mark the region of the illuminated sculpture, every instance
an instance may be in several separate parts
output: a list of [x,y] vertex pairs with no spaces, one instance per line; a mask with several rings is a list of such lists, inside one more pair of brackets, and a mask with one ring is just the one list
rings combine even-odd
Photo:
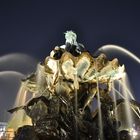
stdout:
[[[124,101],[125,100],[120,99],[116,101],[116,105],[115,104],[110,93],[112,89],[112,83],[116,80],[121,79],[125,74],[125,70],[124,65],[120,66],[118,61],[116,58],[111,61],[108,60],[105,54],[101,54],[96,58],[91,55],[84,47],[84,46],[76,41],[77,36],[74,32],[70,31],[65,34],[66,41],[65,45],[61,46],[57,46],[51,51],[50,56],[47,57],[43,63],[38,64],[37,71],[22,81],[25,85],[26,91],[33,93],[34,97],[25,104],[25,105],[17,107],[8,111],[12,113],[17,111],[21,109],[24,109],[27,115],[31,118],[32,122],[32,126],[24,126],[19,128],[14,139],[15,140],[19,139],[22,140],[22,135],[24,140],[25,140],[29,132],[34,135],[34,140],[53,139],[72,140],[70,139],[91,140],[112,140],[125,139],[129,140],[130,136],[129,132],[124,130],[119,130],[121,123],[115,116],[114,110],[116,106]],[[98,102],[98,108],[93,111],[92,112],[91,105],[94,99]],[[134,101],[130,101],[134,108],[138,109],[139,104]]]

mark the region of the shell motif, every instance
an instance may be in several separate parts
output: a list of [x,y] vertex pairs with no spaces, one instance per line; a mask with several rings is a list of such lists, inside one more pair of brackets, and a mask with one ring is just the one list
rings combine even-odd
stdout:
[[[75,81],[76,77],[79,83],[81,83],[88,82],[93,83],[97,82],[97,80],[102,83],[107,81],[110,80],[115,80],[121,78],[124,72],[124,66],[120,66],[117,59],[116,58],[111,61],[107,60],[107,58],[105,54],[100,54],[97,58],[93,58],[88,52],[84,52],[80,55],[77,57],[73,56],[72,54],[68,52],[64,52],[62,56],[59,60],[55,60],[52,58],[50,58],[45,61],[46,67],[46,68],[51,70],[53,76],[59,73],[59,77],[61,75],[63,78],[68,80]],[[53,80],[56,78],[52,77]]]
[[[66,51],[64,51],[60,59],[57,59],[57,60],[50,56],[48,56],[45,60],[43,64],[39,64],[37,72],[35,73],[33,77],[31,77],[27,78],[26,83],[27,81],[27,89],[31,92],[41,93],[45,93],[46,90],[48,90],[52,93],[65,93],[69,96],[73,95],[73,94],[75,90],[76,89],[80,90],[80,84],[84,83],[95,84],[98,82],[101,83],[107,83],[110,81],[114,81],[114,80],[122,78],[122,77],[124,73],[124,66],[120,66],[117,59],[116,58],[111,61],[108,60],[105,54],[101,54],[96,58],[92,57],[88,52],[82,52],[79,56],[75,57],[70,53]],[[41,80],[39,80],[39,77],[41,77]]]

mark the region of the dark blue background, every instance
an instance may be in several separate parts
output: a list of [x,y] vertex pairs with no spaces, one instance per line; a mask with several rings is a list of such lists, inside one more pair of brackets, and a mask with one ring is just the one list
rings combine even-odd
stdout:
[[[86,0],[81,1],[67,0],[57,0],[53,1],[45,0],[47,1],[37,0],[39,1],[33,0],[0,0],[0,55],[18,52],[28,54],[38,59],[38,61],[42,61],[56,45],[61,45],[65,42],[63,33],[68,30],[74,30],[78,35],[78,41],[84,44],[88,50],[92,53],[97,50],[100,46],[108,44],[114,44],[122,46],[135,53],[139,58],[140,54],[140,4],[139,0],[101,0]],[[125,63],[130,80],[131,85],[135,95],[140,102],[139,84],[140,82],[140,67],[138,63],[126,56],[121,54],[112,52],[111,56],[112,55],[119,58],[121,64]]]

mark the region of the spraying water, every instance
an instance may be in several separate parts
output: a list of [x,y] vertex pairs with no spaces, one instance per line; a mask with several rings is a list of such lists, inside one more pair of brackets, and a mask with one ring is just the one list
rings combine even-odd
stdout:
[[35,97],[38,93],[39,95],[43,94],[46,88],[45,86],[44,88],[44,83],[46,79],[44,78],[45,76],[44,75],[44,71],[45,71],[41,64],[38,64],[37,69],[37,75],[36,79],[37,85],[37,93],[33,93],[33,97]]
[[[117,97],[116,93],[114,89],[115,89],[115,83],[114,81],[111,85],[112,88],[113,86],[112,93],[114,105],[114,109],[115,107],[114,112],[115,118],[117,122],[116,121],[116,126],[117,130],[119,127],[118,120],[119,116],[118,118],[117,105]],[[117,132],[117,139],[119,139],[119,136]]]
[[0,74],[0,76],[10,76],[8,75],[12,76],[15,76],[24,77],[25,75],[19,72],[15,71],[1,71]]
[[121,92],[116,89],[112,86],[112,90],[116,93],[117,93],[119,97],[123,98],[125,101],[125,97],[121,94]]
[[[106,75],[109,74],[105,71],[110,71],[110,67],[107,67],[104,63],[105,58],[101,62],[102,58],[93,60],[99,60],[94,63],[89,55],[88,60],[90,60],[89,66],[82,63],[78,63],[81,65],[76,65],[79,69],[75,68],[74,62],[70,67],[75,71],[68,70],[71,72],[67,73],[68,66],[61,61],[63,65],[62,69],[64,74],[63,77],[66,82],[71,82],[73,85],[72,91],[74,92],[75,106],[71,104],[74,109],[72,112],[74,112],[75,121],[75,128],[72,132],[75,139],[79,139],[80,130],[85,124],[80,122],[83,118],[78,118],[80,109],[78,105],[80,100],[78,98],[77,93],[81,92],[85,93],[85,89],[81,91],[79,91],[81,84],[85,84],[86,88],[89,88],[90,84],[86,85],[83,81],[81,82],[84,78],[84,74],[89,70],[90,64],[95,67],[93,73],[94,78],[94,82],[92,81],[95,85],[95,93],[87,98],[89,99],[85,104],[84,109],[90,102],[94,97],[96,93],[98,107],[97,110],[97,114],[98,120],[94,120],[96,125],[98,122],[98,129],[99,133],[95,136],[92,137],[101,140],[108,139],[110,136],[106,138],[106,131],[108,135],[112,131],[113,127],[117,127],[113,124],[114,119],[119,120],[120,115],[125,116],[126,128],[124,128],[130,130],[133,126],[133,118],[131,112],[132,109],[140,118],[140,116],[136,110],[136,107],[131,105],[130,100],[134,98],[128,86],[129,86],[127,79],[127,75],[125,74],[120,76],[118,79],[122,78],[122,82],[119,82],[119,86],[121,86],[121,91],[116,89],[114,82],[111,86],[113,95],[112,93],[113,101],[111,97],[109,98],[104,98],[108,100],[102,100],[105,96],[108,91],[110,92],[110,88],[107,88],[107,92],[104,89],[104,95],[102,95],[99,76],[101,76],[96,73],[101,73],[102,69],[98,69],[101,63],[107,69],[103,69],[104,73],[105,73],[105,77],[101,77],[106,81]],[[39,64],[37,68],[37,72],[33,74],[33,76],[29,77],[22,83],[18,93],[15,105],[16,106],[26,105],[28,91],[27,88],[30,88],[28,84],[29,80],[33,86],[34,90],[33,91],[33,98],[37,92],[41,95],[45,89],[50,87],[52,93],[55,93],[55,82],[58,80],[56,76],[59,76],[59,68],[61,63],[57,64],[58,60],[53,59],[53,54],[46,65],[51,68],[53,75],[49,74],[49,70],[43,65]],[[74,55],[74,57],[70,55],[75,61],[75,55],[78,57],[80,54],[85,55],[80,49],[80,45],[76,41],[76,35],[72,32],[67,32],[65,38],[66,36],[66,43],[65,47],[70,53]],[[27,124],[31,124],[31,120],[27,116],[24,111],[25,110],[21,110],[17,112],[16,111],[9,124],[16,130],[16,128]],[[136,56],[127,50],[118,46],[112,45],[107,45],[102,47],[97,51],[101,51],[113,49],[123,52],[128,55],[140,64],[140,59]],[[117,109],[118,109],[117,103],[118,95],[125,100],[124,105],[125,115],[123,111],[119,113]],[[68,121],[65,122],[65,117],[67,120],[67,112],[65,112],[65,108],[61,108],[64,112],[61,114],[63,119],[61,121],[65,123],[69,127],[70,125]],[[37,127],[46,133],[47,126],[51,131],[52,126],[45,125],[45,132],[42,128],[42,125],[44,129],[44,122],[40,121],[41,127]],[[47,105],[50,111],[52,106],[53,111],[55,106]],[[112,110],[112,103],[115,107],[114,112]],[[73,51],[74,47],[76,47],[76,55]],[[45,77],[45,72],[48,72],[47,75],[50,78]],[[104,130],[108,125],[111,129]],[[111,71],[113,66],[113,63],[110,63]],[[90,124],[91,119],[86,119],[89,122],[86,124]],[[56,94],[52,94],[51,100],[54,100],[53,95]],[[88,130],[90,125],[84,127]],[[116,134],[110,137],[116,138]],[[118,126],[115,131],[119,132]],[[41,98],[46,101],[43,95]],[[93,129],[89,130],[94,134]],[[90,133],[84,131],[86,135]],[[52,112],[48,115],[54,115]],[[107,107],[103,102],[107,103]],[[51,119],[50,122],[55,120]],[[53,52],[58,51],[57,49]],[[123,69],[121,72],[124,73]],[[107,79],[107,84],[109,84],[108,81]],[[80,58],[81,62],[83,60]],[[85,71],[86,72],[82,72],[82,70]],[[109,122],[105,123],[107,122],[109,118]],[[79,71],[79,76],[78,73],[78,69]],[[64,132],[67,133],[67,130]],[[49,114],[45,114],[46,116]],[[118,140],[120,136],[119,134]],[[95,130],[96,133],[96,127]],[[57,58],[60,59],[62,58]],[[68,59],[63,59],[66,60]],[[102,107],[101,105],[102,102]],[[66,135],[68,134],[63,134]],[[88,135],[91,136],[93,135]],[[139,111],[140,114],[140,110]]]
[[21,82],[21,85],[17,94],[16,100],[15,101],[15,106],[14,104],[15,107],[24,105],[26,101],[27,92],[26,89],[27,82]]
[[[126,124],[124,124],[124,128],[125,126],[127,130],[127,128],[132,128],[133,124],[132,112],[131,111],[132,108],[130,103],[130,99],[133,99],[133,96],[129,89],[128,84],[129,86],[128,82],[126,73],[125,75],[124,73],[124,78],[123,76],[121,80],[123,81],[118,80],[119,84],[119,88],[121,87],[122,90],[120,91],[117,90],[113,84],[112,87],[112,91],[114,95],[113,96],[114,102],[116,105],[116,94],[115,96],[116,92],[123,100],[124,98],[124,108],[125,112]],[[118,117],[119,113],[115,112],[116,119],[120,118],[119,117],[119,115]]]
[[125,87],[125,90],[129,96],[132,100],[136,100],[135,99],[131,90],[131,89],[128,77],[127,72],[126,74],[125,72],[124,77],[122,81],[120,79],[119,82],[121,86],[124,86],[125,85],[124,89]]
[[[36,59],[26,54],[16,53],[10,53],[12,54],[8,54],[1,56],[0,57],[0,70],[3,71],[17,71],[23,73],[31,73],[34,69],[36,67],[37,61]],[[10,63],[13,62],[15,63]]]
[[110,50],[114,50],[122,52],[127,55],[133,59],[139,64],[140,64],[140,58],[138,57],[134,54],[128,50],[122,47],[115,45],[106,45],[101,47],[97,50],[96,54],[97,53],[100,51],[100,52],[104,52]]
[[[112,87],[113,91],[119,95],[119,96],[125,100],[124,106],[125,106],[126,115],[128,127],[131,128],[132,128],[133,122],[133,120],[131,111],[132,109],[139,118],[138,112],[139,113],[140,109],[138,108],[137,107],[138,113],[135,109],[131,106],[129,101],[130,99],[135,100],[135,99],[130,89],[130,84],[129,84],[127,75],[125,73],[125,76],[121,79],[123,80],[119,80],[119,84],[122,89],[122,94],[116,89],[115,89],[113,85]],[[119,46],[115,45],[106,45],[101,47],[97,50],[96,54],[97,53],[100,52],[104,52],[108,51],[113,50],[119,51],[127,55],[133,59],[139,64],[140,64],[140,58],[138,57],[134,54],[128,50]],[[113,95],[113,97],[115,101],[115,97]]]
[[[9,80],[9,76],[11,77],[15,76],[20,78],[21,79],[25,78],[25,75],[22,73],[26,73],[32,71],[34,66],[36,65],[37,61],[33,58],[30,56],[26,54],[16,53],[10,53],[12,54],[8,54],[1,56],[0,57],[0,67],[1,71],[0,73],[0,77],[6,77],[6,80]],[[9,122],[8,127],[14,128],[16,130],[17,127],[20,126],[25,123],[25,125],[27,121],[28,122],[29,119],[25,114],[24,110],[21,110],[13,114]],[[24,92],[24,87],[21,83],[21,86],[17,94],[16,100],[13,106],[15,107],[17,106],[24,105],[24,104],[27,100],[27,92]],[[12,63],[10,62],[14,62],[14,64]],[[31,122],[27,123],[27,124],[31,124],[29,123]]]
[[[15,130],[19,127],[24,125],[25,124],[29,124],[30,126],[31,122],[31,119],[26,115],[24,110],[20,110],[16,112],[15,112],[11,118],[8,124],[8,128],[13,128]],[[27,82],[22,82],[19,90],[17,94],[17,95],[14,106],[16,107],[19,106],[25,105],[25,104],[27,100],[27,93],[26,86]]]
[[[16,62],[27,61],[27,60],[31,62],[32,61],[34,61],[35,63],[36,60],[28,55],[27,54],[17,53],[10,53],[12,54],[7,54],[0,57],[0,64],[3,63],[4,63],[11,60],[15,60]],[[23,60],[23,58],[24,58],[24,59]]]
[[126,112],[126,116],[128,127],[128,128],[132,128],[133,124],[133,120],[132,115],[130,103],[130,97],[128,93],[127,91],[126,93],[126,89],[128,89],[127,86],[128,85],[127,80],[127,79],[126,75],[127,77],[126,73],[122,79],[122,91],[125,98],[124,107],[125,105],[125,112],[126,110],[125,114]]

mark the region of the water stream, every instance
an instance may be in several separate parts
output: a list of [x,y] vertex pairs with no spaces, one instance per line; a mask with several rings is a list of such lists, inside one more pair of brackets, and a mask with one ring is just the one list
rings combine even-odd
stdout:
[[[124,108],[125,112],[123,113],[122,111],[121,115],[124,115],[126,119],[125,125],[123,127],[129,131],[132,127],[133,129],[133,122],[132,111],[134,111],[137,116],[140,117],[140,110],[138,107],[137,110],[132,106],[131,107],[130,101],[131,99],[136,100],[131,92],[128,80],[127,74],[124,74],[124,76],[121,80],[117,81],[119,85],[117,90],[116,86],[114,81],[111,86],[112,90],[112,97],[115,109],[114,110],[113,115],[114,115],[116,120],[118,121],[120,117],[120,113],[118,111],[117,103],[117,99],[121,99],[120,98],[124,99]],[[31,119],[25,114],[24,110],[20,110],[16,112],[15,112],[9,122],[9,129],[10,127],[13,128],[15,130],[19,127],[28,124],[32,124],[31,121]],[[97,92],[97,100],[98,116],[99,136],[99,140],[103,140],[103,118],[102,114],[101,105],[99,85],[98,77],[95,73],[96,78]],[[27,95],[28,93],[26,88],[27,84],[28,81],[26,81],[21,83],[21,86],[17,95],[17,96],[14,107],[25,105],[28,99]],[[33,94],[32,93],[32,97],[35,97],[37,93],[42,93],[44,92],[41,92],[45,90],[44,85],[45,80],[46,80],[44,75],[41,75],[44,73],[44,69],[39,63],[37,70],[37,77],[36,82],[37,80],[37,86],[38,92]],[[75,98],[75,115],[76,125],[75,123],[76,131],[76,137],[75,135],[76,140],[78,139],[78,128],[77,124],[78,104],[78,95],[77,91],[79,88],[77,73],[75,69],[74,78]],[[129,53],[125,50],[118,48],[116,48],[129,54],[132,58],[133,57],[139,64],[140,62],[139,58],[136,57],[130,53]],[[105,47],[101,47],[105,50],[107,48]],[[93,93],[92,97],[96,96]],[[117,122],[117,129],[119,125]],[[54,81],[57,79],[53,79]],[[54,73],[57,74],[57,73],[58,72]],[[100,49],[98,50],[101,50],[101,48]],[[119,135],[118,138],[119,140]]]
[[133,97],[131,94],[129,95],[126,89],[128,89],[127,84],[128,86],[127,79],[126,75],[127,77],[126,73],[122,79],[122,91],[125,98],[125,103],[124,101],[125,108],[125,112],[128,126],[128,128],[132,128],[133,126],[133,121],[131,108],[130,104],[130,100],[131,98],[129,97]]
[[[119,126],[119,122],[118,124],[119,118],[118,120],[119,116],[118,118],[117,104],[117,95],[115,89],[114,91],[115,87],[115,82],[111,83],[112,90],[112,94],[114,105],[115,110],[114,108],[114,114],[116,121],[116,127],[118,131]],[[117,132],[117,139],[119,140],[119,136]]]
[[[15,130],[19,127],[24,125],[27,124],[31,124],[31,119],[26,115],[24,110],[20,110],[18,111],[13,113],[10,120],[9,121],[8,126],[6,127],[11,128],[13,128]],[[14,105],[15,107],[20,106],[26,105],[25,104],[27,100],[27,96],[26,85],[27,83],[26,82],[22,82],[19,90],[17,94],[17,97],[15,101],[15,105]]]

